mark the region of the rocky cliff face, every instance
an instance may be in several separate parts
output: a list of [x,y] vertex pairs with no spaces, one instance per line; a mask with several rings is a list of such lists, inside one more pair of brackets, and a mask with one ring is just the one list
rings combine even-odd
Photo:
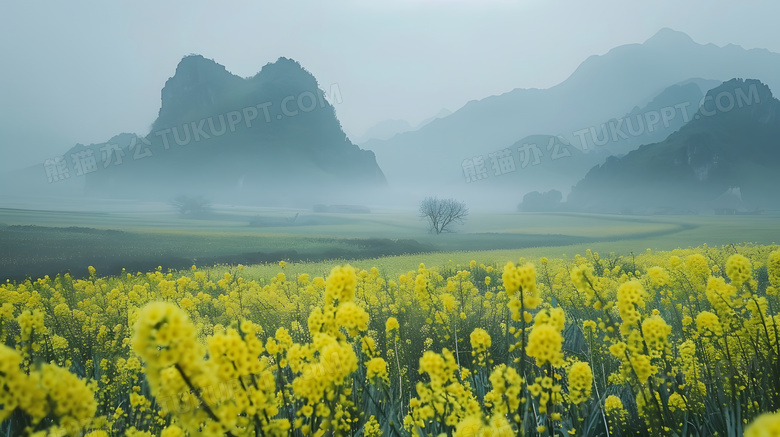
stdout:
[[211,60],[206,59],[199,55],[192,55],[182,59],[176,69],[174,76],[167,80],[161,92],[161,106],[158,117],[151,131],[156,131],[174,124],[191,111],[196,110],[207,111],[222,101],[232,89],[239,90],[245,86],[241,78],[228,72],[225,67]]

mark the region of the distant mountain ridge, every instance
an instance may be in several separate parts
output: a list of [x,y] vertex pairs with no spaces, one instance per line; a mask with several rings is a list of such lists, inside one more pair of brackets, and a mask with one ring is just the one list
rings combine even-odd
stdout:
[[435,115],[425,119],[415,126],[412,126],[408,121],[401,119],[390,119],[379,122],[370,128],[362,135],[353,140],[357,144],[362,144],[371,140],[387,140],[398,134],[419,129],[432,122],[437,119],[445,117],[453,113],[444,107]]
[[[517,155],[516,171],[498,175],[490,170],[490,177],[469,186],[477,186],[483,190],[487,187],[501,191],[519,187],[525,190],[543,192],[553,189],[567,193],[575,183],[584,176],[588,169],[604,162],[610,155],[622,156],[643,144],[661,141],[692,119],[707,91],[721,83],[697,79],[668,87],[644,105],[635,107],[629,112],[594,125],[574,131],[572,140],[556,135],[530,135],[519,140],[506,149]],[[485,155],[489,167],[495,165],[490,153]]]
[[[738,46],[700,45],[683,33],[664,28],[644,43],[619,46],[602,55],[589,56],[565,81],[549,89],[519,89],[468,103],[454,113],[429,121],[417,130],[400,133],[385,141],[371,140],[358,147],[346,136],[336,116],[331,96],[326,96],[313,76],[296,62],[285,57],[264,66],[256,75],[245,79],[231,74],[224,66],[198,55],[184,57],[161,91],[161,107],[148,135],[122,134],[105,143],[75,147],[64,156],[71,178],[47,184],[52,166],[40,165],[5,176],[19,189],[30,187],[58,195],[83,190],[93,197],[168,199],[177,194],[204,195],[216,201],[262,204],[342,204],[343,192],[370,200],[380,195],[385,202],[408,202],[432,194],[463,199],[471,205],[506,205],[511,209],[527,192],[557,190],[565,194],[594,166],[623,157],[641,145],[661,142],[692,119],[707,91],[732,77],[756,77],[772,88],[780,87],[780,54],[761,49],[746,50]],[[82,162],[75,154],[92,156],[94,163]],[[742,189],[742,195],[749,200],[753,191]]]
[[569,208],[588,211],[645,213],[664,212],[689,212],[712,211],[720,208],[735,209],[735,198],[739,197],[740,207],[747,210],[780,208],[780,199],[776,189],[780,182],[780,101],[774,98],[769,87],[757,80],[732,79],[709,91],[702,105],[687,124],[661,142],[644,145],[621,158],[611,157],[604,163],[591,169],[583,179],[574,186],[567,200]]
[[147,135],[120,134],[105,143],[75,146],[62,155],[45,163],[5,175],[10,180],[21,181],[17,195],[42,196],[62,195],[109,199],[169,200],[179,195],[203,195],[213,202],[247,203],[255,205],[283,205],[309,207],[316,203],[343,202],[343,196],[348,192],[354,202],[371,199],[386,187],[387,182],[371,151],[361,149],[349,141],[342,129],[330,99],[341,96],[326,96],[314,77],[296,61],[284,57],[265,65],[255,76],[245,79],[232,74],[223,66],[200,55],[189,55],[180,61],[173,76],[167,80],[161,91],[161,105],[157,118]]
[[373,139],[378,140],[386,140],[391,138],[397,134],[413,130],[414,128],[407,120],[399,119],[388,119],[375,124],[359,137],[354,140],[357,145]]
[[[617,47],[605,54],[588,57],[564,82],[548,89],[516,89],[503,94],[469,102],[449,116],[440,119],[416,131],[403,133],[385,141],[367,141],[363,146],[374,151],[378,162],[392,186],[405,185],[422,192],[437,192],[449,195],[471,190],[475,200],[494,195],[491,184],[482,182],[465,185],[462,162],[475,156],[488,154],[509,147],[525,137],[542,134],[565,137],[574,147],[581,149],[580,138],[573,133],[592,127],[596,130],[605,121],[622,117],[638,105],[647,106],[666,89],[694,78],[701,78],[699,84],[718,83],[737,77],[753,77],[765,80],[771,88],[780,87],[780,54],[761,49],[748,50],[732,45],[721,47],[698,44],[685,34],[668,29],[663,29],[642,44],[630,44]],[[513,187],[500,184],[516,191],[518,201],[524,192],[562,187],[566,190],[582,178],[594,162],[588,160],[564,174],[545,174],[545,162],[535,178],[519,178]],[[692,102],[688,111],[696,111],[699,102]],[[640,141],[630,141],[630,147],[639,147]],[[609,154],[596,150],[602,160]],[[621,154],[630,151],[621,147]],[[496,199],[506,197],[502,192]]]
[[368,195],[374,188],[386,186],[386,180],[371,151],[363,150],[350,142],[342,130],[334,109],[312,75],[292,59],[282,58],[266,65],[253,77],[244,79],[230,73],[221,65],[196,54],[183,58],[161,92],[161,109],[150,134],[133,144],[133,159],[120,166],[114,166],[87,175],[86,189],[89,194],[102,196],[137,197],[139,186],[168,197],[178,194],[204,193],[214,198],[259,204],[291,203],[305,205],[311,202],[332,200],[340,190],[364,191]]

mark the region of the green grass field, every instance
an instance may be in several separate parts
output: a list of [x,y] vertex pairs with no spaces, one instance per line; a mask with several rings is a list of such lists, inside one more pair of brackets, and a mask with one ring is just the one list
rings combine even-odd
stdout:
[[[161,266],[165,269],[182,269],[194,264],[203,267],[219,264],[274,264],[279,261],[322,263],[322,271],[335,260],[348,260],[356,266],[382,265],[391,274],[414,268],[424,259],[428,265],[466,264],[471,258],[492,259],[498,262],[519,257],[559,256],[581,253],[587,248],[604,253],[614,252],[619,255],[641,252],[648,248],[660,250],[698,246],[705,243],[712,246],[742,242],[775,243],[780,232],[780,217],[773,215],[745,216],[656,216],[650,217],[567,213],[547,214],[536,213],[472,214],[463,225],[454,228],[455,232],[438,235],[428,234],[426,224],[412,211],[375,211],[369,214],[319,214],[298,210],[222,207],[205,219],[184,219],[164,205],[153,205],[139,211],[118,211],[106,213],[0,209],[0,279],[20,280],[26,277],[34,278],[70,271],[75,276],[84,276],[88,265],[94,265],[101,274],[117,274],[125,267],[128,271],[146,271]],[[258,218],[274,226],[250,226],[249,222]],[[301,267],[308,270],[321,267],[309,264]],[[259,276],[265,267],[253,267]],[[287,223],[297,212],[298,218],[291,224]]]

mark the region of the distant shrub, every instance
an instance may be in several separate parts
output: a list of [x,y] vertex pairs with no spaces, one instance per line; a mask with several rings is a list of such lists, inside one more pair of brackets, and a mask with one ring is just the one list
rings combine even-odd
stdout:
[[523,197],[523,202],[518,207],[519,211],[529,212],[556,211],[561,208],[562,194],[559,190],[553,190],[543,193],[536,191],[530,192]]
[[211,202],[203,197],[202,196],[192,197],[182,195],[175,198],[171,203],[179,212],[182,216],[202,216],[208,213],[212,212]]

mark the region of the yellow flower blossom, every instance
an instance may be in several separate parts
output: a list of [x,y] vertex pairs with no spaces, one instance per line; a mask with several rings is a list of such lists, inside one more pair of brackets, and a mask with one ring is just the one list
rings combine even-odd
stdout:
[[591,398],[591,394],[593,382],[593,375],[589,364],[584,362],[577,362],[572,365],[568,372],[569,392],[570,400],[573,404],[577,405],[587,401]]

